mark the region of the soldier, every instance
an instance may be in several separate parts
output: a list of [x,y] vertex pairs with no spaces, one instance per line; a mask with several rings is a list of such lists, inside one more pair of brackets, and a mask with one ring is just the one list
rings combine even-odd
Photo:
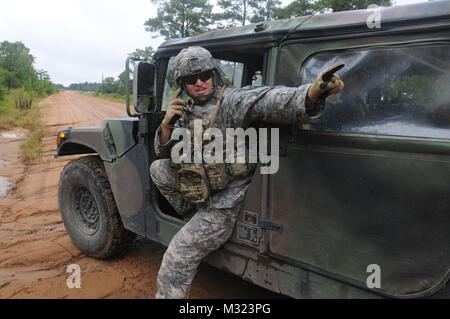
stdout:
[[[155,150],[159,159],[154,161],[150,168],[151,178],[160,191],[180,215],[189,216],[196,212],[188,222],[172,239],[164,255],[157,279],[158,291],[155,298],[186,298],[198,266],[203,258],[223,245],[231,236],[239,210],[256,167],[248,163],[240,164],[226,164],[218,163],[210,167],[205,165],[191,164],[190,168],[180,170],[181,166],[174,166],[170,158],[170,152],[175,142],[171,137],[174,128],[190,128],[193,120],[200,119],[204,127],[213,125],[224,133],[226,128],[241,128],[245,129],[255,122],[266,122],[276,124],[288,124],[308,121],[321,115],[326,96],[340,92],[345,86],[336,73],[329,82],[323,82],[321,73],[312,85],[306,84],[299,87],[283,87],[285,86],[235,88],[222,86],[219,70],[210,52],[201,47],[190,47],[182,50],[176,57],[174,77],[178,88],[168,106],[166,114],[155,136]],[[195,102],[191,104],[177,97],[183,89]],[[172,125],[174,116],[181,117]],[[179,171],[188,172],[187,175],[178,174]],[[218,186],[210,189],[208,185]]]

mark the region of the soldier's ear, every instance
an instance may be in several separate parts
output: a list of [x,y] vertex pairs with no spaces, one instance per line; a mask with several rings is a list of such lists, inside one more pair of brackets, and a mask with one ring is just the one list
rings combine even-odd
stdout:
[[213,81],[217,88],[218,87],[219,87],[223,85],[223,83],[220,73],[215,70],[213,72]]

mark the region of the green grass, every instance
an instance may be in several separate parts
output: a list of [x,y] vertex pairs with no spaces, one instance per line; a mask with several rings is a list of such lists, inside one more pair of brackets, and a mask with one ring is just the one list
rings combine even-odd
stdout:
[[11,90],[9,94],[5,96],[3,100],[0,101],[0,130],[10,130],[16,127],[20,127],[25,129],[28,131],[26,139],[22,144],[20,157],[26,164],[39,159],[43,155],[42,141],[45,131],[45,126],[42,122],[40,116],[40,110],[38,98],[34,98],[33,102],[30,109],[20,110],[16,108],[15,101],[19,90]]
[[116,93],[104,94],[99,93],[81,92],[83,94],[90,96],[99,98],[110,101],[125,104],[126,102],[126,97]]

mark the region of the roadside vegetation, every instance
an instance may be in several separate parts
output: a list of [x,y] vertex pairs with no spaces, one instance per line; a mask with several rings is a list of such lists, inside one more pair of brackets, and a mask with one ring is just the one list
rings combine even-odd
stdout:
[[[394,0],[293,0],[284,6],[280,0],[218,0],[214,2],[207,0],[151,0],[157,7],[157,16],[149,19],[144,24],[145,30],[151,33],[152,37],[163,37],[167,40],[176,38],[193,36],[216,29],[226,28],[279,19],[290,19],[300,16],[307,16],[318,12],[325,13],[349,10],[365,9],[372,4],[386,7],[393,5]],[[116,79],[110,76],[103,78],[98,82],[73,83],[66,87],[60,87],[65,89],[86,92],[90,95],[112,101],[125,103],[127,77],[124,70]],[[152,47],[146,47],[142,49],[138,49],[127,55],[135,59],[151,61],[154,51]]]
[[9,130],[19,127],[27,130],[27,135],[25,140],[21,146],[21,159],[27,163],[39,159],[43,152],[42,145],[42,140],[45,131],[45,127],[40,118],[40,101],[45,97],[58,92],[59,89],[54,86],[51,82],[48,73],[44,70],[36,70],[33,65],[34,63],[34,57],[30,54],[30,50],[21,42],[11,42],[5,41],[0,44],[0,130]]
[[[101,83],[93,82],[73,83],[63,89],[80,91],[84,94],[100,98],[111,101],[126,104],[126,85],[127,77],[125,69],[115,80],[114,77],[107,77],[103,79]],[[147,47],[144,49],[137,49],[127,56],[140,60],[151,61],[154,52],[152,47]],[[128,79],[130,92],[132,87],[132,80]],[[132,77],[133,67],[130,65],[130,77]]]
[[80,92],[83,94],[90,96],[99,98],[110,101],[125,104],[126,102],[126,98],[125,94],[112,93],[104,94],[97,92]]

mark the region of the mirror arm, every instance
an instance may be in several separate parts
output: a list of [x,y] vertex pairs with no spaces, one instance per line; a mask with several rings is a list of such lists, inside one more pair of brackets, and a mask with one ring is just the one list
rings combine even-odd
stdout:
[[129,73],[130,73],[129,64],[130,60],[135,61],[139,61],[139,59],[134,57],[128,57],[126,60],[126,75],[127,79],[126,84],[126,110],[129,117],[138,117],[139,115],[135,113],[131,113],[130,107],[130,103],[129,84],[130,80]]

